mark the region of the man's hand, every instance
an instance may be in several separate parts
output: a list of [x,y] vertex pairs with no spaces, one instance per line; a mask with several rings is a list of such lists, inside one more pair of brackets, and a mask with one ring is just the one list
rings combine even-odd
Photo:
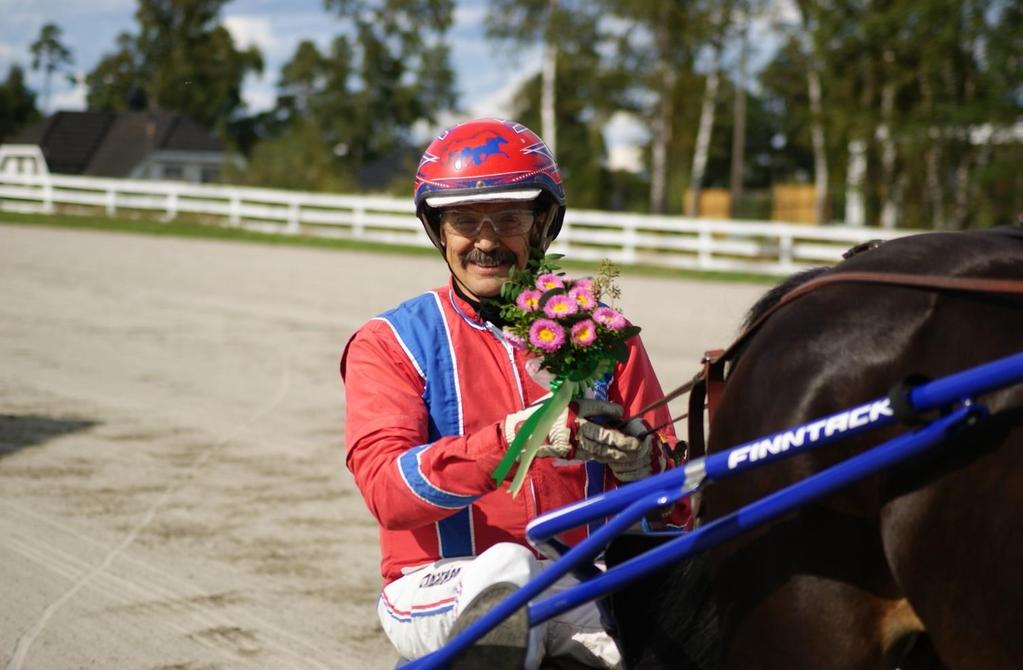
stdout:
[[[614,403],[591,399],[580,399],[572,403],[555,421],[544,443],[537,452],[537,456],[596,461],[606,464],[621,482],[633,481],[661,471],[665,468],[665,456],[655,435],[646,435],[648,429],[642,420],[634,419],[623,427],[617,427],[623,415],[622,407]],[[504,425],[505,437],[510,445],[523,422],[539,407],[533,406],[507,416]]]

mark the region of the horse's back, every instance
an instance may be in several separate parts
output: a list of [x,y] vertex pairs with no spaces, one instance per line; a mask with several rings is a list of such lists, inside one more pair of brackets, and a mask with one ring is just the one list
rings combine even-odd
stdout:
[[[718,553],[732,582],[724,592],[748,618],[730,623],[737,638],[754,633],[743,628],[756,620],[760,635],[788,635],[795,617],[819,636],[839,636],[843,629],[883,646],[883,634],[912,629],[913,613],[922,621],[944,661],[952,668],[1009,667],[1023,657],[1023,638],[1013,630],[1023,605],[1023,580],[1016,566],[1023,560],[1023,530],[1016,517],[1023,506],[1023,390],[1018,386],[983,397],[995,416],[988,427],[934,453],[852,487]],[[767,320],[733,368],[711,430],[711,450],[726,447],[885,395],[894,384],[914,373],[935,378],[1023,350],[1023,297],[851,283],[828,285],[782,307]],[[890,272],[960,277],[1023,279],[1023,239],[996,233],[937,233],[897,239],[849,259],[830,272]],[[705,500],[712,515],[719,515],[881,441],[903,428],[892,428],[767,468],[753,480],[709,489]],[[733,666],[778,667],[761,654],[733,652]],[[867,644],[859,665],[855,651],[832,667],[866,667],[880,652]],[[814,598],[825,598],[833,610],[823,617]],[[877,633],[878,622],[893,622],[887,633]],[[802,653],[813,656],[813,641]]]

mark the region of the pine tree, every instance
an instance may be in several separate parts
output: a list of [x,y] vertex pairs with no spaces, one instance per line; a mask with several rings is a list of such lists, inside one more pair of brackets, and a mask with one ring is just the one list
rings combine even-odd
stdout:
[[42,70],[44,78],[43,95],[43,110],[49,110],[50,106],[51,82],[52,76],[57,73],[65,73],[70,83],[74,83],[75,79],[69,68],[73,63],[73,57],[70,50],[61,42],[62,30],[56,24],[47,23],[42,26],[38,38],[29,46],[32,57],[31,67],[33,71]]
[[35,94],[26,86],[23,69],[17,65],[10,65],[6,78],[0,85],[0,142],[7,137],[25,125],[37,119],[40,116],[35,104]]

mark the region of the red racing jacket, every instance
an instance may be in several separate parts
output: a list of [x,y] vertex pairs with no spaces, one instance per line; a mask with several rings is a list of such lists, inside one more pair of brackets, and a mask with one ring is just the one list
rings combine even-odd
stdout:
[[[499,542],[514,542],[527,546],[525,525],[536,516],[618,485],[604,464],[545,458],[535,460],[521,492],[514,498],[490,476],[508,448],[503,431],[504,417],[533,403],[548,393],[525,372],[527,353],[513,349],[492,325],[485,322],[449,285],[420,295],[371,320],[353,335],[342,354],[340,370],[346,391],[346,462],[371,512],[379,523],[383,575],[386,584],[419,566],[444,558],[474,556]],[[664,395],[638,335],[628,341],[629,359],[595,387],[595,396],[621,404],[627,417]],[[665,405],[644,416],[649,425],[662,425],[670,419]],[[570,532],[565,538],[572,545],[585,537],[596,525]],[[674,447],[675,434],[670,426],[661,432],[662,440]]]

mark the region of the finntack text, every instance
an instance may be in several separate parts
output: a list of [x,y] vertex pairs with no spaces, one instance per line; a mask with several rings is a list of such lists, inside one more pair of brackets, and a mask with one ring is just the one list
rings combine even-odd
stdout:
[[745,461],[753,462],[764,458],[770,454],[778,454],[787,450],[816,442],[823,437],[828,437],[867,425],[876,421],[881,417],[891,417],[893,413],[888,399],[883,399],[854,408],[797,428],[779,433],[771,437],[736,448],[728,456],[728,468],[733,469]]

